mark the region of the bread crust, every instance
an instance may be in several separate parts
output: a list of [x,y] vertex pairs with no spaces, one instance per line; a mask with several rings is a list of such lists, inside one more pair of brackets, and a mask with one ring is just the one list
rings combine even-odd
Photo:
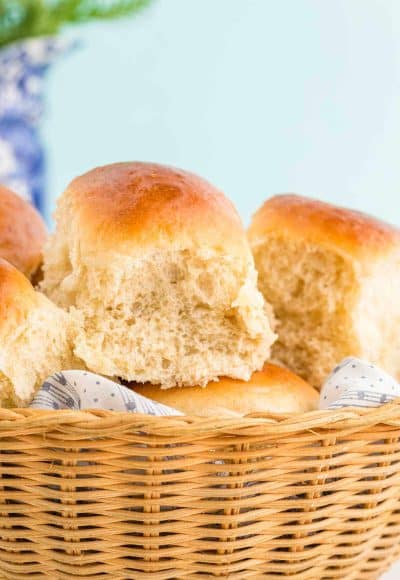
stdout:
[[8,261],[29,277],[35,273],[39,267],[42,261],[42,252],[47,236],[46,226],[39,213],[27,202],[4,186],[0,185],[0,256]]
[[369,259],[384,256],[394,251],[400,251],[400,229],[361,212],[332,205],[328,203],[304,197],[294,194],[281,194],[268,199],[255,214],[248,232],[251,245],[254,247],[265,242],[265,237],[273,235],[304,240],[330,248],[357,259]]
[[[91,249],[100,248],[113,251],[122,250],[125,246],[131,252],[143,250],[147,246],[166,247],[170,250],[205,246],[220,249],[229,248],[229,254],[234,249],[241,253],[249,253],[241,220],[231,202],[219,191],[204,179],[183,170],[151,163],[135,162],[125,162],[96,168],[73,180],[62,197],[70,206],[71,215],[77,216],[77,222],[81,225],[79,236],[87,240]],[[62,201],[59,210],[63,211]]]
[[319,394],[308,383],[292,372],[282,367],[267,363],[261,371],[254,373],[249,381],[243,381],[224,377],[217,381],[211,382],[205,387],[198,386],[181,388],[177,387],[164,390],[155,385],[131,383],[130,387],[137,392],[142,395],[181,411],[188,415],[213,416],[240,416],[260,412],[282,413],[301,412],[317,409]]
[[31,311],[37,306],[37,296],[29,280],[18,270],[11,264],[0,257],[0,337],[7,336],[11,328],[15,328],[23,322]]

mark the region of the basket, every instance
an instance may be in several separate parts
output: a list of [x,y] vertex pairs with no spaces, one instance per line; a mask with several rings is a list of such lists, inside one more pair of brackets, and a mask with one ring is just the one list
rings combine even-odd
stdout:
[[400,519],[400,403],[391,403],[375,409],[348,409],[315,412],[293,416],[253,415],[238,419],[163,417],[108,412],[45,411],[29,409],[0,410],[0,579],[99,580],[198,579],[220,577],[241,580],[250,578],[333,579],[376,579],[399,555]]

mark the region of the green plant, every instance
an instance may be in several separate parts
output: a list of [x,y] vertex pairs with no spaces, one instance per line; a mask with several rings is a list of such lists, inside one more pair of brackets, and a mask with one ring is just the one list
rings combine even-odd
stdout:
[[86,22],[96,19],[108,19],[127,15],[140,9],[149,4],[150,0],[0,0],[0,46],[5,45],[22,38],[54,34],[58,32],[63,25]]

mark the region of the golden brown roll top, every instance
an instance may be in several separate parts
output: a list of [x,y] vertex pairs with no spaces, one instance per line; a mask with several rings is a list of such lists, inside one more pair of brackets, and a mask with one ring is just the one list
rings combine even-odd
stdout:
[[30,277],[35,273],[41,264],[43,247],[47,237],[46,227],[39,213],[27,202],[4,186],[0,185],[0,257],[6,259],[27,276]]
[[148,246],[171,249],[190,249],[196,246],[216,248],[219,252],[224,249],[231,255],[236,251],[248,253],[248,247],[242,223],[233,205],[220,191],[205,180],[191,173],[179,169],[152,163],[136,162],[125,162],[96,168],[73,180],[60,200],[58,214],[61,220],[65,219],[64,211],[69,213],[71,219],[80,229],[79,236],[89,244],[88,250],[93,252],[98,246],[106,250],[119,251],[128,248],[130,253],[141,252]]
[[0,258],[0,337],[4,338],[8,333],[11,328],[16,328],[25,321],[28,315],[37,305],[37,296],[34,289],[28,279],[18,270],[12,265],[4,259]]
[[211,382],[205,387],[196,386],[184,388],[175,388],[164,390],[157,386],[151,385],[131,385],[132,389],[142,395],[176,409],[187,415],[200,416],[242,416],[252,413],[297,413],[309,411],[317,408],[319,397],[317,391],[306,382],[292,372],[276,365],[266,364],[262,370],[253,374],[249,381],[243,381],[226,378],[222,378],[217,382]]
[[248,232],[249,238],[253,247],[264,241],[266,236],[272,236],[286,237],[290,239],[302,239],[312,243],[326,246],[358,258],[369,260],[394,251],[399,251],[400,245],[400,231],[395,227],[378,219],[361,212],[333,205],[328,203],[294,194],[284,194],[274,196],[266,201],[255,214]]

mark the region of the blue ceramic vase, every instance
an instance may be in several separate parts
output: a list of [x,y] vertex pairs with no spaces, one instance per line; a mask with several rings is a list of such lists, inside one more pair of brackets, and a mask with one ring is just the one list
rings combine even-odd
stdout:
[[0,50],[0,182],[36,205],[39,210],[43,210],[45,206],[45,155],[39,132],[40,122],[44,111],[45,75],[51,65],[72,47],[71,41],[57,37],[43,37],[30,39],[14,43]]

